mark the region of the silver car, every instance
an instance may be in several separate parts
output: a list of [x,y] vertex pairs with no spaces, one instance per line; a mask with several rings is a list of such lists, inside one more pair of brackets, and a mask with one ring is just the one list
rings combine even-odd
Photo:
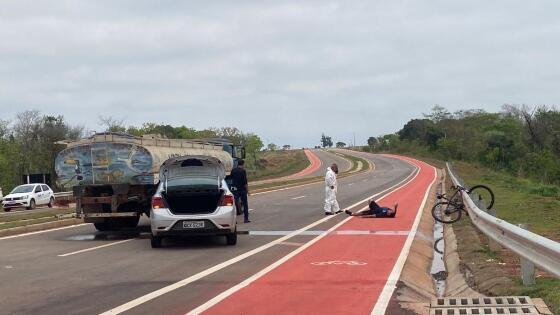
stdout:
[[157,190],[152,199],[152,205],[150,214],[152,235],[151,244],[153,248],[161,247],[164,236],[183,235],[225,235],[228,245],[235,245],[237,241],[236,218],[236,209],[233,195],[225,180],[225,172],[223,164],[217,158],[205,156],[183,156],[171,158],[164,162],[160,170],[160,181]]

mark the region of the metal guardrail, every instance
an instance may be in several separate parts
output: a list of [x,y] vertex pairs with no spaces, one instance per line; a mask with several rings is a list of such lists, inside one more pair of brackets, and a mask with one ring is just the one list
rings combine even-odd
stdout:
[[71,191],[69,192],[62,192],[54,193],[54,197],[56,198],[63,197],[69,197],[73,196],[73,192]]
[[[540,269],[548,272],[558,278],[560,278],[560,243],[556,242],[495,217],[478,208],[469,195],[463,191],[462,194],[463,200],[472,222],[479,230],[490,238],[512,251],[523,258],[531,262]],[[461,181],[452,171],[450,164],[446,163],[449,174],[454,184],[464,186]]]

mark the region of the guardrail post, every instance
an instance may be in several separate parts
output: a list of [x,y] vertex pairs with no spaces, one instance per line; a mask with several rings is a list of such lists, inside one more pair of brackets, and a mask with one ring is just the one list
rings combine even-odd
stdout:
[[[478,194],[475,196],[471,196],[476,198],[472,199],[479,209],[486,211],[486,212],[494,217],[496,217],[496,210],[494,209],[487,209],[486,205],[483,199],[479,198]],[[489,250],[493,252],[497,252],[501,250],[502,248],[500,244],[489,237],[487,237],[488,241]]]
[[[522,257],[520,257],[521,269],[521,276],[523,284],[526,286],[534,285],[535,283],[535,271],[536,273],[535,265],[530,261]],[[518,224],[518,226],[526,230],[528,230],[528,225],[526,224]]]

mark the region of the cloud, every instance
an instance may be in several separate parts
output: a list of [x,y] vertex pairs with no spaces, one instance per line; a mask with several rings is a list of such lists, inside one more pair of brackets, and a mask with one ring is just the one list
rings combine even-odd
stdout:
[[498,111],[503,103],[555,104],[559,95],[557,87],[560,67],[556,61],[560,48],[560,22],[556,17],[560,4],[550,1],[534,3],[503,1],[489,2],[407,1],[158,1],[123,1],[4,1],[0,17],[0,108],[5,119],[24,109],[36,108],[45,113],[63,113],[69,121],[97,129],[97,115],[113,116],[135,125],[148,121],[182,124],[199,128],[211,126],[235,126],[258,134],[274,143],[308,147],[317,143],[322,131],[346,143],[355,131],[358,142],[365,142],[367,137],[396,131],[408,120],[428,111],[435,103],[453,110],[472,107]]

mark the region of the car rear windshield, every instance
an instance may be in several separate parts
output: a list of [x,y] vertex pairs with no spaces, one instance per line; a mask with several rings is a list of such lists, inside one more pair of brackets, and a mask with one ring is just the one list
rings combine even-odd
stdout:
[[172,179],[168,180],[167,185],[168,187],[177,186],[181,186],[185,188],[198,188],[202,189],[207,188],[216,188],[219,184],[219,180],[215,177],[185,177],[181,178]]
[[29,193],[33,191],[34,186],[32,185],[22,185],[24,186],[19,186],[14,189],[11,193]]

